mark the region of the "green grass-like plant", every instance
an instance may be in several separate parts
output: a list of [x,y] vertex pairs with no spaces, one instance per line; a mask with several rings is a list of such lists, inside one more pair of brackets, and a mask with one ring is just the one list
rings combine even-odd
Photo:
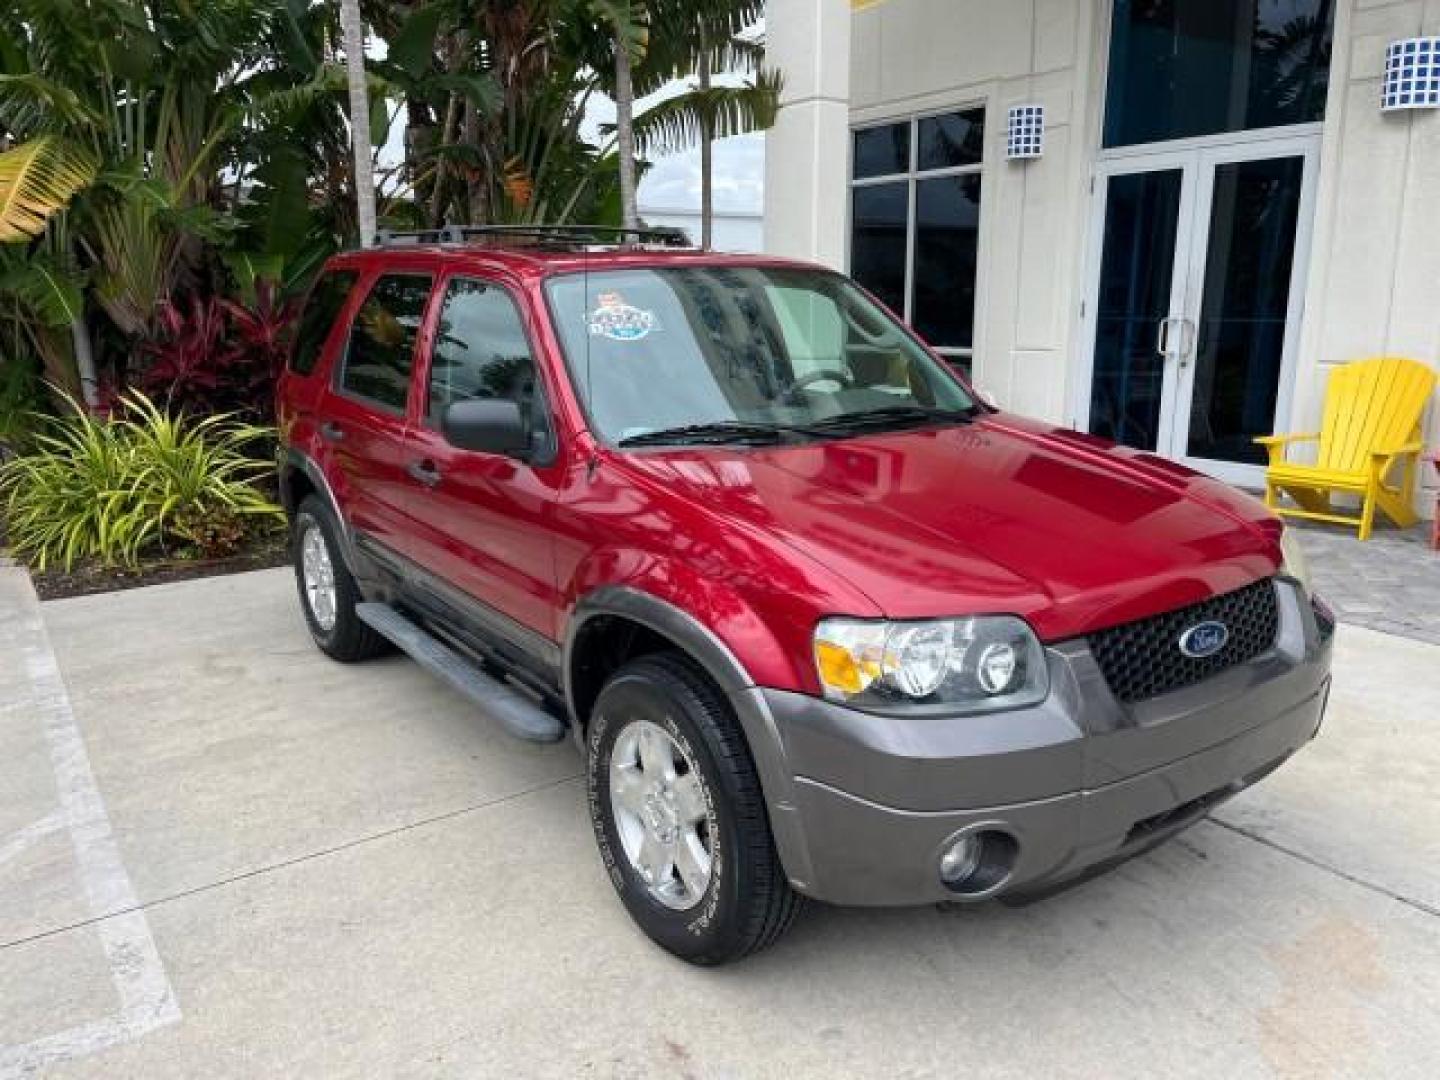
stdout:
[[196,544],[199,535],[234,535],[236,525],[276,529],[284,514],[264,493],[259,481],[274,469],[273,461],[255,457],[251,449],[273,437],[271,429],[238,422],[226,414],[197,419],[169,415],[141,392],[122,396],[116,415],[108,420],[91,416],[71,401],[72,413],[35,436],[33,450],[0,466],[0,498],[12,551],[41,571],[58,564],[71,571],[77,561],[95,560],[107,566],[135,566],[145,555]]

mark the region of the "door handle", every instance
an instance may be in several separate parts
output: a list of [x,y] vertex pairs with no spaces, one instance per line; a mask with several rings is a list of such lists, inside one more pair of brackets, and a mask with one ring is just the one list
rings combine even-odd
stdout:
[[326,421],[320,428],[320,433],[323,439],[330,442],[338,442],[344,439],[345,435],[344,431],[339,425],[332,421]]
[[1175,320],[1171,316],[1161,319],[1158,325],[1158,334],[1156,350],[1161,357],[1168,357],[1170,353],[1170,341],[1172,324]]
[[407,468],[407,472],[410,477],[426,487],[433,489],[441,482],[442,474],[431,460],[411,463]]

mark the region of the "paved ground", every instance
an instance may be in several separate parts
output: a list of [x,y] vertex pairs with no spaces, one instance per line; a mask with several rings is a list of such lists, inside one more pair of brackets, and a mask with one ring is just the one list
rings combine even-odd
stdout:
[[1429,548],[1430,522],[1404,531],[1379,523],[1369,542],[1358,543],[1353,530],[1320,525],[1302,525],[1297,530],[1311,563],[1317,588],[1344,620],[1359,625],[1440,644],[1440,553]]
[[632,929],[601,873],[585,818],[573,749],[515,744],[403,659],[345,669],[320,658],[304,635],[285,572],[270,572],[38,605],[19,570],[0,571],[0,1077],[49,1067],[58,1077],[473,1076],[734,1078],[1012,1076],[1433,1077],[1440,1038],[1440,738],[1440,649],[1418,642],[1342,626],[1333,709],[1322,738],[1269,780],[1172,844],[1083,887],[1026,910],[811,911],[779,947],[739,967],[703,973],[668,959]]

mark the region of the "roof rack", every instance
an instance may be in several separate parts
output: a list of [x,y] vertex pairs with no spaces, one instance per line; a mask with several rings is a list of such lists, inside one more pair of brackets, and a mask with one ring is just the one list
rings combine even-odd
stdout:
[[522,225],[459,226],[452,225],[428,230],[381,230],[376,237],[380,247],[439,244],[460,244],[491,241],[498,246],[505,244],[571,249],[591,247],[636,247],[651,246],[675,248],[690,248],[694,246],[685,231],[679,227],[631,229],[588,225],[532,226]]

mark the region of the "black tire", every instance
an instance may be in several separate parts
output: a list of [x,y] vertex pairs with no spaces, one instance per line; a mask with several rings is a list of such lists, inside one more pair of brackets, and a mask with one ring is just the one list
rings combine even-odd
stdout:
[[[739,724],[723,695],[692,663],[678,653],[648,655],[624,666],[606,682],[596,702],[587,731],[587,788],[592,823],[604,866],[624,905],[643,931],[666,950],[696,965],[716,965],[738,960],[772,945],[792,924],[803,900],[790,886],[774,846],[757,771]],[[618,735],[636,718],[650,721],[664,729],[694,766],[707,803],[707,832],[712,848],[712,876],[703,898],[687,910],[675,910],[658,901],[625,852],[614,817],[610,795],[610,762]]]
[[[337,526],[326,502],[311,494],[301,502],[292,523],[291,546],[298,593],[306,624],[317,646],[328,656],[340,662],[357,662],[383,654],[389,649],[389,643],[359,618],[354,608],[363,598],[343,559],[337,537]],[[316,528],[323,538],[332,568],[335,592],[335,621],[329,630],[323,629],[311,607],[304,580],[302,545],[305,535],[310,528]]]

